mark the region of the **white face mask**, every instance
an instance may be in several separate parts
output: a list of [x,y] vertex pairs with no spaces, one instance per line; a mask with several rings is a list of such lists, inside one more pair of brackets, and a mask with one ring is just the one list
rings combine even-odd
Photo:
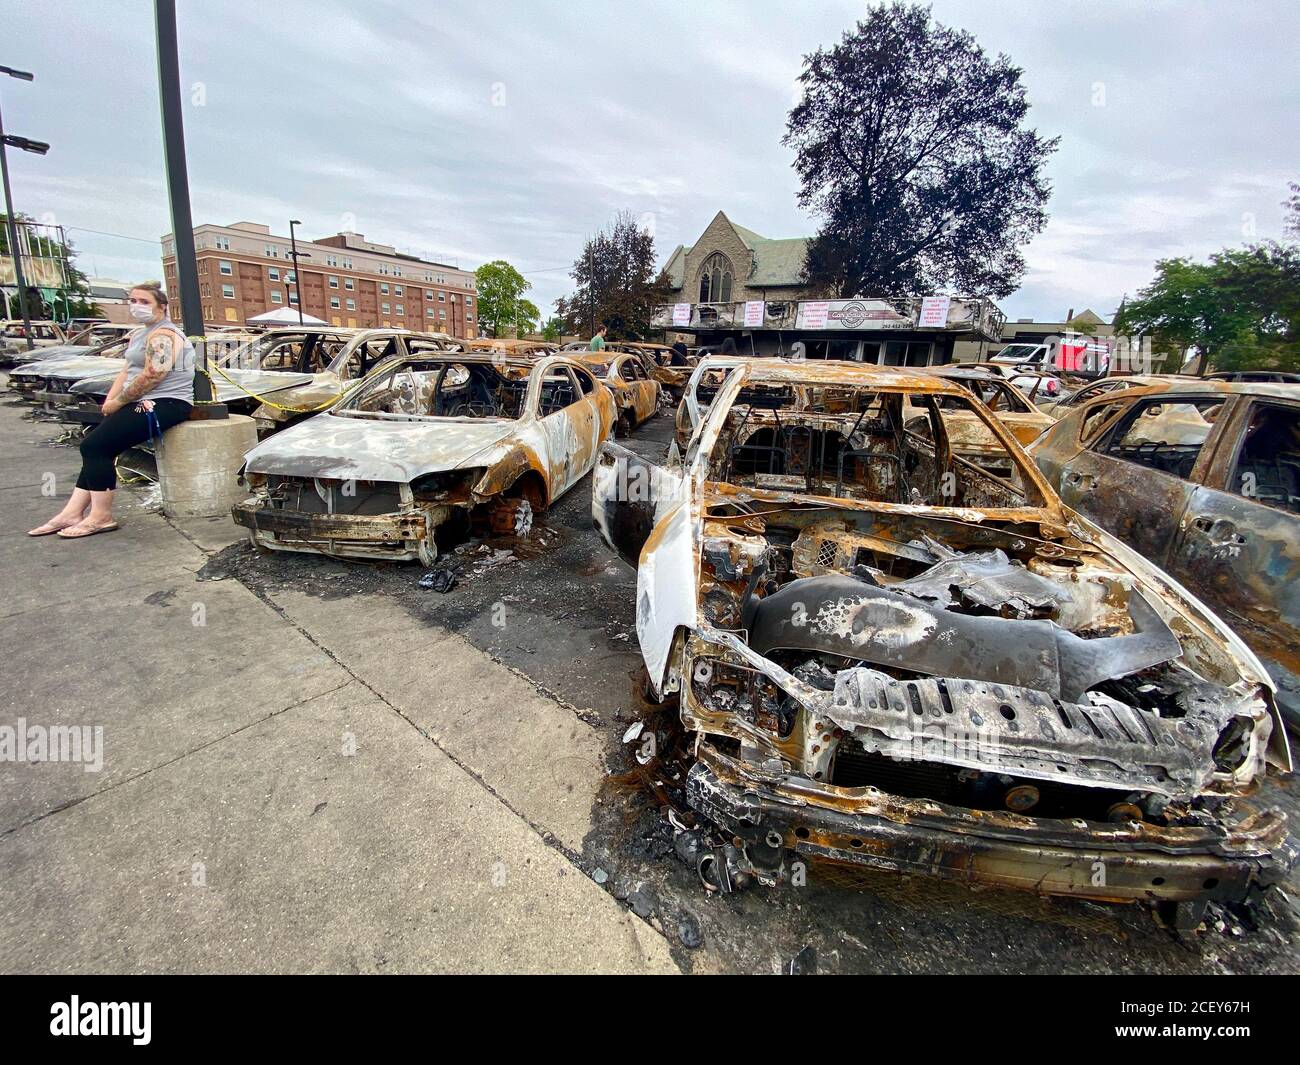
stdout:
[[129,305],[129,312],[134,319],[142,322],[151,320],[154,315],[154,310],[150,307],[146,305],[136,304]]

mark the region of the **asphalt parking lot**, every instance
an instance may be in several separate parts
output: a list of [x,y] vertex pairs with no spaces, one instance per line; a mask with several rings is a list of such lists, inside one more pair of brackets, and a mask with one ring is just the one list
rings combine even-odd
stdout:
[[[1299,972],[1300,882],[1295,878],[1263,906],[1215,913],[1206,932],[1178,938],[1143,910],[939,884],[925,879],[813,867],[806,887],[712,895],[673,853],[670,827],[652,795],[628,782],[623,733],[637,719],[634,573],[603,547],[591,527],[589,477],[552,508],[528,543],[468,542],[452,552],[458,584],[445,594],[419,588],[420,565],[368,565],[254,551],[228,520],[168,522],[138,489],[124,492],[123,531],[78,545],[31,541],[20,534],[53,505],[39,494],[45,472],[75,472],[76,450],[49,446],[59,428],[24,420],[20,408],[0,400],[10,591],[0,624],[9,677],[3,716],[103,722],[108,736],[103,774],[62,766],[0,765],[1,966],[5,971],[539,969],[728,972]],[[671,434],[671,419],[661,415],[630,439],[634,450],[659,458]],[[1261,794],[1300,818],[1294,779]]]

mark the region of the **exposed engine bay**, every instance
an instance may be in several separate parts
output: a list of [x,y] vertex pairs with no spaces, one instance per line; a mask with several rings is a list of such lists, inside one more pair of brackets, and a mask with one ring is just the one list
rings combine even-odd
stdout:
[[[801,855],[1099,899],[1167,901],[1189,908],[1185,922],[1210,898],[1237,898],[1284,875],[1296,859],[1283,813],[1246,804],[1270,760],[1289,769],[1289,753],[1264,668],[1230,630],[1156,568],[1061,504],[1007,431],[962,389],[923,375],[750,365],[725,384],[687,454],[680,504],[610,504],[617,479],[601,467],[636,459],[605,454],[597,471],[594,515],[608,542],[618,545],[644,529],[638,579],[638,632],[652,685],[678,697],[680,720],[694,744],[686,789],[688,804],[726,839],[725,879],[781,883]],[[941,416],[962,404],[995,446],[979,459],[956,453]],[[676,579],[688,558],[695,572],[694,608],[684,610]],[[928,433],[917,432],[917,411],[928,416]],[[669,651],[666,625],[679,621]]]

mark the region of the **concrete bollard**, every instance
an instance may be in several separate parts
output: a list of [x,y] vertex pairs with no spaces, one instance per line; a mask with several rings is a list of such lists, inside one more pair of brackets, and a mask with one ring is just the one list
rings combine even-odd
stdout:
[[180,423],[165,433],[157,449],[159,479],[164,513],[171,517],[211,517],[229,514],[232,504],[248,495],[236,480],[245,455],[257,442],[256,428],[251,416],[232,415],[222,420],[192,420]]

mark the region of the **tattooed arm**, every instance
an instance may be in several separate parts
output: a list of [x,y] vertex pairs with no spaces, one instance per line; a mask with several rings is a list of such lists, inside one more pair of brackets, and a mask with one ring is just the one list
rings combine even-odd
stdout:
[[111,404],[116,404],[117,399],[124,385],[128,371],[127,367],[124,366],[115,379],[110,389],[105,401],[101,406],[102,412],[106,415],[117,409],[117,406],[108,406]]
[[133,380],[121,390],[115,399],[111,397],[104,405],[105,413],[111,413],[137,401],[155,387],[175,365],[180,344],[176,334],[169,331],[160,331],[149,338],[143,369]]

